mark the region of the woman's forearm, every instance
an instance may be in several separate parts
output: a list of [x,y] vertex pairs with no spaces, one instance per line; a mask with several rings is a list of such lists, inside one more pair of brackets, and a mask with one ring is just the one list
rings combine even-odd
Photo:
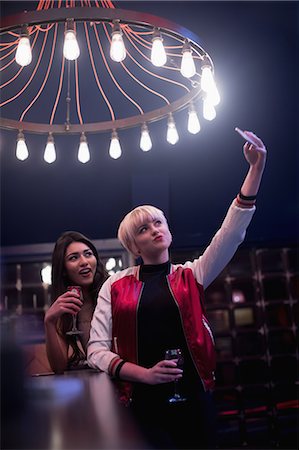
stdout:
[[[241,195],[247,197],[256,196],[258,192],[260,185],[266,162],[267,155],[267,151],[265,146],[261,139],[257,137],[254,133],[250,132],[246,132],[249,137],[254,144],[251,145],[248,141],[244,146],[243,150],[245,158],[249,164],[249,169],[241,188]],[[244,199],[241,197],[242,201]]]
[[121,371],[121,379],[129,381],[145,383],[149,383],[149,378],[148,369],[145,368],[141,366],[128,362],[127,362],[122,366]]
[[177,364],[175,360],[164,360],[159,362],[149,369],[130,362],[125,361],[118,357],[116,357],[111,363],[109,370],[110,374],[111,375],[118,379],[152,385],[170,382],[182,377],[183,370],[177,367]]
[[254,167],[250,167],[243,183],[241,189],[241,193],[245,196],[253,196],[257,195],[260,185],[262,177],[263,171],[264,170],[257,169]]
[[67,366],[68,358],[68,346],[65,340],[58,334],[55,323],[50,322],[50,323],[45,322],[46,351],[49,362],[52,369],[55,373],[62,373],[66,370]]

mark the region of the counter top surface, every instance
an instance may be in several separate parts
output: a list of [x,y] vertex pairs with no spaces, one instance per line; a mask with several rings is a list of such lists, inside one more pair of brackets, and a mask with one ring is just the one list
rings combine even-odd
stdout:
[[51,450],[116,449],[137,449],[148,448],[142,440],[128,409],[119,404],[117,400],[114,385],[106,374],[90,369],[75,371],[69,371],[62,375],[49,374],[30,377],[26,377],[18,398],[14,398],[15,404],[6,411],[4,423],[2,423],[2,448]]

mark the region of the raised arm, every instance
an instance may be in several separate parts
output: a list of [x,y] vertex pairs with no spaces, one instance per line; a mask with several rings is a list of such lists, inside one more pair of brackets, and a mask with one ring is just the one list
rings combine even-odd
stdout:
[[229,209],[227,214],[220,228],[201,257],[192,263],[187,263],[194,272],[196,279],[205,289],[209,286],[229,262],[244,239],[246,231],[255,210],[255,200],[260,184],[265,165],[267,152],[263,143],[254,133],[246,131],[247,136],[257,145],[253,145],[246,142],[243,148],[245,158],[249,164],[249,169],[239,193]]

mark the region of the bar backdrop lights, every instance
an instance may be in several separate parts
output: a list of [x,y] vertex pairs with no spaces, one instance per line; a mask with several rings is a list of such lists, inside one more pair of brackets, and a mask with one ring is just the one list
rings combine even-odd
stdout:
[[84,164],[91,159],[88,143],[88,134],[105,133],[112,137],[107,139],[107,149],[111,158],[118,159],[122,153],[120,131],[135,126],[139,131],[136,141],[145,152],[152,148],[150,124],[156,121],[165,121],[165,138],[173,146],[180,140],[175,121],[175,112],[186,110],[186,129],[194,135],[200,131],[201,116],[208,121],[216,117],[215,106],[221,101],[214,79],[214,67],[212,59],[199,43],[199,38],[189,30],[158,16],[134,11],[116,8],[111,1],[69,1],[62,7],[63,2],[51,2],[40,0],[35,10],[3,18],[1,29],[2,90],[0,127],[5,129],[14,130],[17,136],[16,157],[22,161],[27,159],[30,153],[26,143],[26,133],[36,133],[45,135],[44,160],[50,164],[56,160],[55,140],[58,135],[78,134],[78,160]]

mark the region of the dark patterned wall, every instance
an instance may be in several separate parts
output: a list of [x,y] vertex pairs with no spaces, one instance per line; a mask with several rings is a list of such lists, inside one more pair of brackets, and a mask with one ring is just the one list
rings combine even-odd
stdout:
[[[231,262],[215,281],[207,288],[205,298],[208,318],[214,333],[217,354],[216,389],[215,394],[219,423],[219,448],[297,448],[298,400],[298,351],[297,342],[299,283],[298,251],[295,247],[281,248],[240,249]],[[173,254],[177,261],[196,258],[198,253]]]

